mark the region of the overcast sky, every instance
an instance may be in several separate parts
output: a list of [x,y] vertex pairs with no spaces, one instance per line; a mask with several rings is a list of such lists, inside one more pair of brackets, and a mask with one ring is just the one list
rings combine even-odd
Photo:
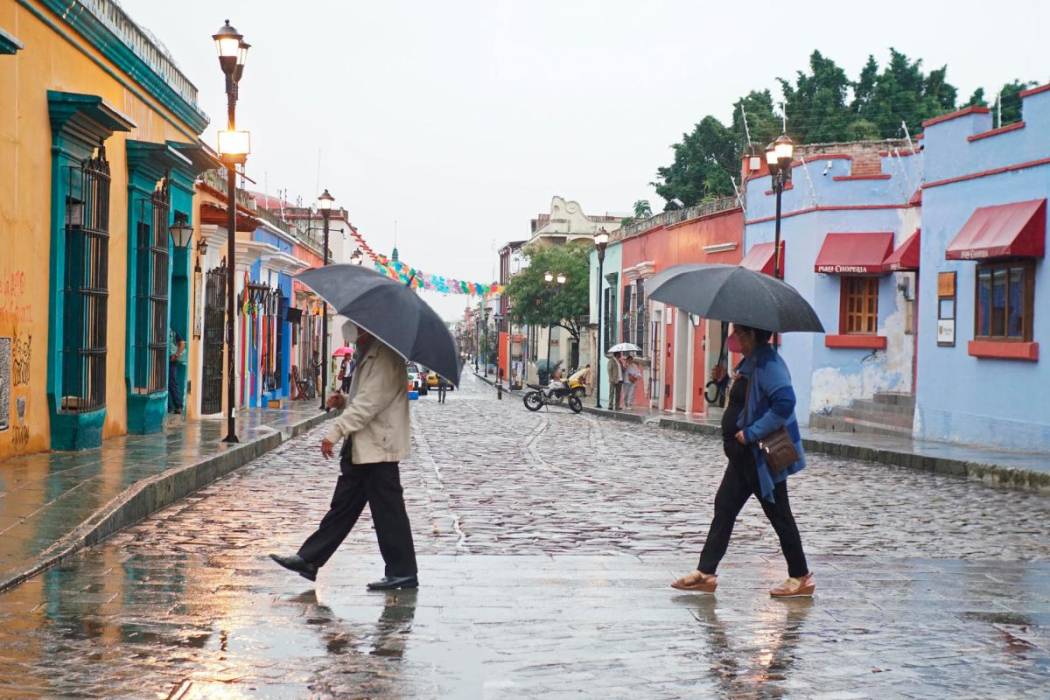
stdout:
[[[530,218],[547,210],[553,194],[579,200],[586,213],[629,212],[635,199],[649,198],[658,212],[663,205],[648,184],[671,157],[670,146],[707,113],[729,121],[732,101],[752,89],[775,88],[777,76],[792,77],[815,48],[834,59],[853,79],[870,53],[883,63],[891,45],[933,69],[944,64],[963,101],[980,85],[990,94],[1013,77],[1043,82],[1050,78],[1046,39],[1050,34],[1050,4],[1036,0],[828,2],[701,2],[697,0],[367,0],[180,0],[121,0],[130,15],[158,36],[199,91],[201,105],[213,120],[204,138],[214,146],[215,125],[224,127],[225,101],[223,81],[210,37],[227,17],[252,45],[241,86],[237,125],[253,132],[248,174],[273,193],[284,188],[308,202],[327,186],[375,249],[390,252],[397,226],[401,259],[429,273],[490,282],[496,272],[496,249],[504,242],[528,237]],[[444,316],[453,318],[466,305],[466,297],[429,298]]]

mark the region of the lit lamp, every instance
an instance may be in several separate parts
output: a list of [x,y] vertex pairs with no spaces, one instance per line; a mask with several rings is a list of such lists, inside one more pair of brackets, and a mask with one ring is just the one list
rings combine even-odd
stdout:
[[547,284],[552,282],[554,278],[553,274],[549,271],[548,271],[544,273],[544,280]]
[[356,265],[362,265],[364,261],[364,257],[359,248],[351,254],[350,259],[351,264]]
[[250,151],[250,137],[247,131],[237,131],[235,114],[239,82],[243,74],[247,51],[250,47],[227,19],[222,27],[212,37],[215,43],[221,68],[224,74],[228,106],[228,120],[227,129],[218,133],[218,151],[226,166],[227,184],[227,303],[226,316],[227,400],[227,434],[222,441],[230,443],[238,443],[235,420],[236,398],[236,369],[235,334],[236,304],[235,279],[236,207],[236,164],[243,164]]
[[189,224],[185,215],[180,212],[175,214],[175,223],[170,227],[169,231],[174,247],[185,250],[189,247],[193,233],[193,228]]
[[782,278],[782,271],[780,266],[781,250],[781,208],[782,194],[785,187],[791,180],[791,166],[793,159],[794,144],[786,134],[782,134],[773,142],[768,145],[766,152],[766,161],[770,171],[772,187],[776,195],[774,253],[774,277]]
[[556,278],[557,283],[560,285],[564,285],[566,282],[566,278],[565,274],[561,273],[559,273]]
[[605,253],[609,240],[609,233],[603,227],[595,233],[594,242],[597,254],[598,269],[597,311],[598,325],[596,349],[594,360],[595,370],[595,384],[596,408],[601,409],[600,391],[601,387],[601,353],[603,333],[602,322],[603,311],[602,307],[603,301],[603,266]]

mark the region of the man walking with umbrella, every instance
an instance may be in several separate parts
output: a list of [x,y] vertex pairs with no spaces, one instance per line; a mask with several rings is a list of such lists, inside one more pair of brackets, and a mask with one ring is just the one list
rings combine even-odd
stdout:
[[294,556],[270,555],[277,563],[313,581],[317,574],[350,532],[367,503],[370,509],[385,567],[385,577],[367,585],[371,591],[418,587],[416,556],[399,473],[399,462],[409,455],[410,427],[406,364],[404,358],[369,333],[358,329],[356,338],[358,365],[353,375],[348,396],[337,394],[329,398],[328,408],[345,409],[332,423],[320,446],[322,455],[327,459],[333,457],[337,442],[345,439],[340,454],[340,473],[330,508],[315,532],[308,537]]

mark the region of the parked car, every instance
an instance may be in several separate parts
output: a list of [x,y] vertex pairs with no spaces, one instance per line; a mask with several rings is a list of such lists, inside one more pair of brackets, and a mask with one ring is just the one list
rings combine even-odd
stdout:
[[[436,372],[431,371],[426,375],[427,383],[429,388],[437,388],[440,380]],[[455,388],[451,383],[446,382],[447,389],[451,391]]]
[[422,388],[424,374],[420,368],[415,363],[409,362],[407,365],[408,381],[413,390],[418,391]]

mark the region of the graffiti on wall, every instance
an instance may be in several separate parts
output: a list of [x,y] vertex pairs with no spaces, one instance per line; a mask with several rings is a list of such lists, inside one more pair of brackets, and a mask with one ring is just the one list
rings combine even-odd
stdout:
[[12,375],[11,369],[12,351],[12,338],[0,338],[0,431],[7,430],[10,426],[10,406]]
[[26,289],[26,274],[20,270],[0,276],[0,320],[7,320],[14,323],[29,323],[32,319],[32,305],[28,303],[23,303]]
[[13,339],[13,346],[11,350],[11,366],[13,386],[20,386],[29,384],[30,378],[31,354],[31,335],[28,335],[23,338],[17,337]]

